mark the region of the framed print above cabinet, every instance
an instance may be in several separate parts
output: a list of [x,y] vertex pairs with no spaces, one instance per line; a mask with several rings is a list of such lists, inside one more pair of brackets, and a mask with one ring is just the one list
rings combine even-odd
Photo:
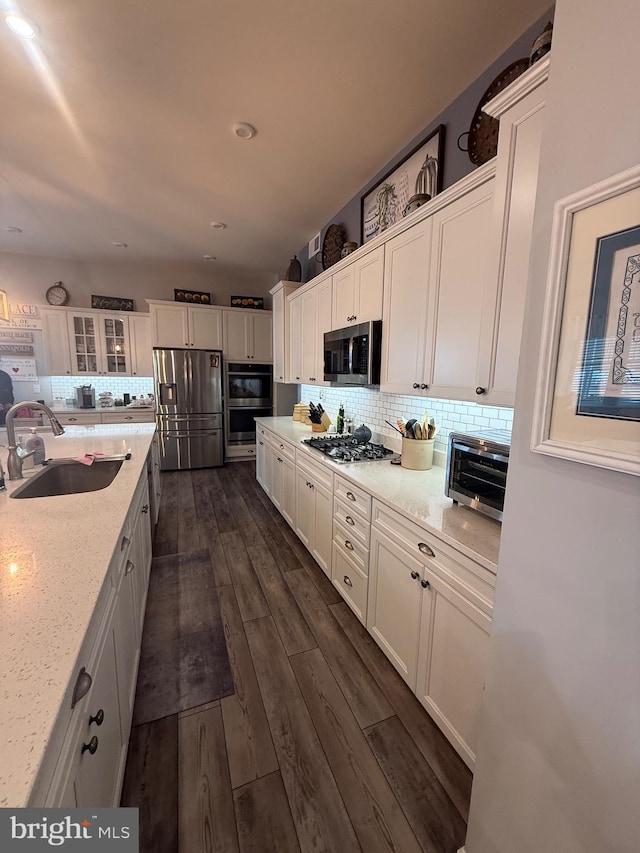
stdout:
[[554,213],[549,271],[531,450],[627,473],[640,474],[640,167],[635,167],[557,202]]
[[394,166],[367,194],[361,197],[361,245],[386,230],[413,210],[433,197],[442,190],[445,126],[440,124],[435,130],[407,154],[400,163]]

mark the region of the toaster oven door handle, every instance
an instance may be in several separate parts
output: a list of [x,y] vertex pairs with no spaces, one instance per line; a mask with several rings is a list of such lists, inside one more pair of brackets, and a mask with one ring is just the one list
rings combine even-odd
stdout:
[[492,453],[481,448],[462,444],[455,441],[452,445],[452,450],[459,450],[498,461],[508,462],[509,458],[509,455],[504,453]]

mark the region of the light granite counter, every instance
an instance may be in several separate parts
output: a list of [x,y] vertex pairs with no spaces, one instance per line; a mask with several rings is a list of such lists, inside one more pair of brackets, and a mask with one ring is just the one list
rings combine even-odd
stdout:
[[[322,435],[311,431],[311,427],[286,417],[257,418],[255,422],[294,444],[314,462],[328,466],[332,471],[349,480],[392,508],[421,524],[435,535],[468,556],[493,573],[497,571],[501,527],[500,523],[469,508],[456,504],[444,494],[445,469],[435,466],[429,471],[414,471],[385,461],[339,464],[302,443],[304,439]],[[392,445],[386,439],[385,444]]]
[[[96,450],[111,456],[130,448],[132,457],[124,463],[110,487],[96,492],[19,500],[9,496],[24,481],[8,482],[6,492],[0,492],[0,682],[0,807],[26,805],[32,789],[85,636],[141,474],[144,469],[155,429],[154,424],[116,424],[91,427],[66,427],[63,436],[45,435],[47,457],[72,457]],[[0,447],[0,455],[6,472],[6,447]],[[37,467],[24,475],[37,473]]]

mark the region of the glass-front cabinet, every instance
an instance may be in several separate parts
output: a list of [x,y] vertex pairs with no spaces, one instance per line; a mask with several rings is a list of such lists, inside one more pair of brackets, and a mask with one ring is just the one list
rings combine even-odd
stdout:
[[127,375],[131,373],[129,349],[128,318],[119,316],[84,313],[83,314],[72,312],[68,316],[72,371],[79,375]]

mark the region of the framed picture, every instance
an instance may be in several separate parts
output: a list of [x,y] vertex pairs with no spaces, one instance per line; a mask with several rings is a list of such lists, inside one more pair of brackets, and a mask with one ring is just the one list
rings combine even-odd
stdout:
[[119,311],[135,311],[135,304],[133,299],[107,296],[92,295],[91,300],[91,308]]
[[230,299],[230,304],[232,307],[236,307],[258,309],[264,309],[264,297],[231,295]]
[[557,202],[554,215],[540,366],[536,394],[536,415],[533,426],[532,450],[614,470],[640,475],[640,167],[636,167]]
[[426,200],[425,195],[433,197],[442,190],[442,172],[444,157],[445,125],[439,125],[430,135],[416,146],[401,162],[395,166],[365,195],[361,199],[361,245],[386,230]]
[[174,301],[183,302],[194,304],[210,305],[212,301],[210,293],[181,289],[174,289]]

